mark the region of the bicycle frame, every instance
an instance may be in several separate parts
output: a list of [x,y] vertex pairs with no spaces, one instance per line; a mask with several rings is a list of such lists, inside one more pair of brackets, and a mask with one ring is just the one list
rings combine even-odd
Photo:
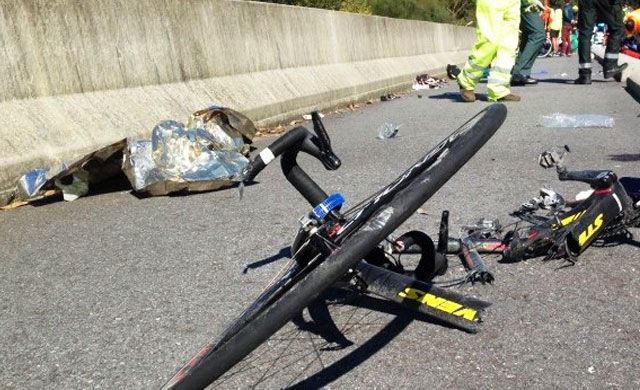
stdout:
[[540,256],[542,251],[548,251],[548,258],[566,256],[571,263],[575,262],[576,258],[597,240],[602,238],[606,231],[620,223],[626,227],[637,218],[639,212],[634,204],[623,183],[619,181],[614,173],[610,171],[567,171],[563,166],[558,165],[558,178],[562,181],[580,181],[592,185],[593,191],[589,197],[581,201],[568,203],[570,210],[556,213],[546,220],[516,231],[512,240],[505,251],[505,257],[513,261],[521,260],[530,257]]

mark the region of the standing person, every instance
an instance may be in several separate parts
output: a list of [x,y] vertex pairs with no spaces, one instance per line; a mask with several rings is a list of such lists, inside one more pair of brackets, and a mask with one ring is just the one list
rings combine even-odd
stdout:
[[492,64],[487,84],[487,96],[490,101],[519,101],[520,97],[510,92],[511,71],[515,61],[515,54],[518,44],[518,28],[520,20],[520,0],[476,0],[477,37],[475,44],[464,67],[457,80],[460,88],[461,101],[472,102],[476,101],[475,87],[483,75],[485,69]]
[[544,0],[544,7],[542,13],[542,18],[544,25],[545,32],[548,32],[551,20],[551,10],[552,10],[549,4],[549,0]]
[[514,86],[533,85],[539,82],[535,79],[531,78],[531,70],[539,52],[546,39],[543,21],[539,13],[545,8],[539,0],[521,0],[521,17],[520,21],[521,41],[519,52],[512,70],[511,85]]
[[558,8],[556,9],[552,9],[551,16],[550,30],[550,34],[552,42],[552,56],[559,56],[560,51],[559,49],[560,45],[558,40],[560,36],[560,31],[562,28],[562,10]]
[[624,28],[623,25],[623,16],[621,0],[581,0],[578,15],[579,43],[578,42],[579,65],[579,77],[573,82],[576,84],[591,84],[592,63],[591,60],[591,38],[596,20],[602,20],[608,25],[608,29],[610,36],[607,40],[603,68],[604,78],[607,79],[614,77],[618,78],[627,66],[627,64],[618,65],[618,60]]
[[562,11],[563,22],[562,35],[562,46],[561,51],[564,55],[569,57],[572,55],[571,38],[571,33],[573,26],[574,15],[572,1],[570,0],[565,0],[565,4]]

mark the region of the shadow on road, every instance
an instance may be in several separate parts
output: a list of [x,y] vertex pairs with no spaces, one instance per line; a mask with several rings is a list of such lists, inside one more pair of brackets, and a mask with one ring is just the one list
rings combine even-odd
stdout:
[[[634,98],[634,100],[638,103],[640,103],[640,94],[636,94],[638,93],[632,88],[628,85],[625,88],[625,89],[630,96]],[[637,116],[640,117],[640,115]]]
[[609,155],[609,159],[613,161],[628,162],[633,162],[640,161],[640,154],[624,153],[622,154],[613,154]]
[[[538,79],[539,83],[548,83],[563,84],[576,85],[573,79],[565,78],[551,78],[547,79]],[[613,80],[602,80],[596,79],[591,81],[593,82],[591,83],[603,83],[616,82]]]
[[[397,316],[375,335],[347,355],[313,375],[294,385],[287,388],[292,389],[320,388],[328,385],[355,368],[382,349],[397,336],[401,334],[414,320],[436,324],[453,329],[450,325],[433,319],[421,313],[411,312],[395,303],[380,299],[344,290],[332,289],[322,299],[317,301],[308,308],[314,324],[304,323],[305,329],[322,337],[327,341],[337,345],[333,348],[324,349],[341,349],[354,344],[344,337],[331,318],[327,304],[327,299],[334,299],[345,294],[351,294],[352,300],[339,303]],[[299,327],[299,317],[292,321]]]
[[394,338],[409,326],[413,319],[409,314],[402,314],[391,321],[379,332],[373,337],[346,356],[314,375],[288,388],[289,389],[295,389],[320,388],[328,385],[353,369],[386,346]]
[[562,78],[550,78],[546,79],[538,79],[539,83],[545,83],[564,84],[573,84],[573,80]]
[[242,272],[245,275],[249,270],[259,268],[268,264],[273,263],[286,258],[291,258],[292,254],[291,251],[291,247],[286,247],[281,249],[278,253],[274,255],[254,262],[246,265]]
[[[433,95],[429,96],[429,99],[440,99],[449,100],[455,102],[466,103],[461,100],[459,92],[445,92],[445,93],[437,95]],[[476,96],[477,100],[485,102],[489,102],[489,101],[486,94],[484,94],[476,93]]]

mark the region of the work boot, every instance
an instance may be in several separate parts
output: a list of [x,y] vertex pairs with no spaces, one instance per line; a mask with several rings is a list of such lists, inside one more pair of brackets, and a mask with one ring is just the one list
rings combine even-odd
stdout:
[[471,103],[476,101],[476,98],[474,90],[465,90],[461,88],[460,91],[460,97],[463,102],[466,102]]
[[521,97],[518,95],[511,93],[509,93],[509,94],[498,99],[496,100],[499,102],[517,102],[521,100]]
[[538,84],[538,80],[530,77],[512,76],[510,84],[512,86],[519,86],[534,85]]
[[578,78],[574,80],[574,84],[589,85],[591,84],[591,72],[580,72]]
[[614,77],[619,81],[621,78],[622,72],[627,68],[628,64],[626,63],[619,65],[616,63],[610,65],[605,62],[605,63],[603,67],[604,78],[607,79]]

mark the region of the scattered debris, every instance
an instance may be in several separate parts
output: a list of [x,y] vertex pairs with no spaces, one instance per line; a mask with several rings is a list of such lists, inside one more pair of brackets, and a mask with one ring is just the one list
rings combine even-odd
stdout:
[[60,190],[57,189],[53,190],[49,190],[41,192],[37,195],[27,200],[21,200],[15,201],[5,206],[0,207],[0,210],[6,211],[21,207],[30,204],[34,202],[53,197],[60,194]]
[[287,129],[288,128],[282,125],[278,125],[278,126],[266,128],[267,127],[258,129],[257,133],[256,134],[257,136],[276,135],[284,133]]
[[554,114],[541,116],[541,126],[553,128],[584,128],[588,127],[609,128],[614,127],[614,120],[612,116],[588,114],[580,115],[571,115],[560,113],[552,113]]
[[381,101],[388,101],[400,98],[401,96],[396,94],[390,93],[383,95],[380,98]]
[[50,170],[46,168],[40,168],[29,171],[19,179],[19,183],[18,188],[26,197],[31,197],[35,195],[42,186],[46,183],[47,179],[47,174]]
[[128,140],[124,139],[97,150],[68,165],[64,163],[52,168],[39,168],[28,171],[19,179],[15,195],[11,206],[14,202],[27,204],[40,199],[58,194],[62,191],[64,199],[70,201],[87,193],[82,189],[92,183],[98,183],[116,176],[121,170],[123,151]]
[[378,134],[377,138],[380,139],[387,139],[394,138],[397,134],[399,130],[399,128],[403,125],[396,125],[392,123],[383,123],[380,127],[378,131]]
[[19,179],[9,205],[1,209],[11,209],[41,199],[62,193],[64,200],[71,201],[88,194],[92,185],[125,173],[135,191],[151,195],[164,195],[178,191],[202,191],[220,188],[237,182],[240,174],[246,164],[251,142],[257,131],[251,120],[236,111],[222,107],[214,106],[191,114],[187,125],[174,121],[163,121],[154,128],[150,140],[124,139],[95,151],[68,165],[62,164],[56,167],[32,169]]
[[431,77],[427,74],[417,75],[415,81],[412,87],[414,90],[437,89],[441,88],[447,85],[447,81],[444,79],[440,79]]
[[79,169],[74,173],[55,180],[55,186],[62,190],[64,201],[72,201],[88,194],[89,192],[89,180],[90,176],[88,172],[82,169]]

